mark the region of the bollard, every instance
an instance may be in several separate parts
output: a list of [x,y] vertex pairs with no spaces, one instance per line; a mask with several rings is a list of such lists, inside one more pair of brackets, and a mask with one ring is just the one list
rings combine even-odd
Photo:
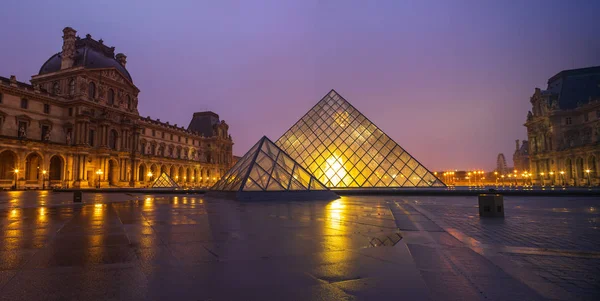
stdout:
[[480,194],[478,198],[479,208],[479,213],[480,217],[504,217],[504,211],[503,196],[499,194]]
[[74,190],[73,201],[74,202],[82,202],[82,192],[79,190],[75,191]]

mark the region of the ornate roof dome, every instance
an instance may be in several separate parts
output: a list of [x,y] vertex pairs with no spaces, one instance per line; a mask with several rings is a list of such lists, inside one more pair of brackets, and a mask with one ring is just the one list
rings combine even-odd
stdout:
[[[73,67],[78,67],[82,66],[89,69],[100,68],[108,68],[113,67],[118,70],[121,74],[132,82],[133,82],[131,77],[125,66],[125,57],[123,54],[119,54],[115,57],[114,52],[115,48],[104,45],[102,40],[97,41],[91,38],[89,34],[83,39],[77,37],[75,43],[75,55],[73,65]],[[40,68],[39,75],[55,72],[61,70],[62,52],[59,52],[48,59]]]

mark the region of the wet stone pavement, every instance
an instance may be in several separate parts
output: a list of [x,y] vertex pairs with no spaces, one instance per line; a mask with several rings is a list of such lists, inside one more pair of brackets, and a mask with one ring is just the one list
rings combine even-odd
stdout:
[[[507,217],[502,221],[478,220],[475,198],[446,197],[426,198],[384,197],[345,197],[332,202],[290,202],[244,203],[186,195],[84,194],[84,204],[72,204],[72,194],[44,192],[0,192],[0,300],[493,300],[598,299],[598,228],[597,201],[561,199],[549,205],[543,200],[507,200]],[[561,240],[557,245],[547,241],[552,233]]]

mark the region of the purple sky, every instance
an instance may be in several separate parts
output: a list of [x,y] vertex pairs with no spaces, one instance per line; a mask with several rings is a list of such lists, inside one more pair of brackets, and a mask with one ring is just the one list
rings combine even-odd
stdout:
[[234,154],[241,155],[264,134],[275,140],[333,87],[429,169],[493,169],[498,153],[503,152],[511,166],[515,139],[526,139],[524,123],[534,87],[545,88],[546,79],[564,69],[600,65],[599,19],[600,1],[438,1],[212,1],[94,1],[84,5],[77,1],[46,1],[10,0],[0,8],[0,44],[0,76],[15,74],[19,80],[27,81],[51,55],[61,50],[62,27],[71,26],[83,37],[87,33],[128,56],[128,69],[141,92],[139,106],[142,115],[187,126],[194,111],[212,110],[228,122],[235,143]]

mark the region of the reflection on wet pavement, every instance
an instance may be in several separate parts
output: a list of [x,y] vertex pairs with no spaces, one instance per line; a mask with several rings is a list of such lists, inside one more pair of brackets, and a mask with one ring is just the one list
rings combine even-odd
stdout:
[[[30,300],[44,298],[50,300],[160,300],[164,299],[205,300],[440,300],[539,299],[540,295],[446,232],[429,218],[402,200],[379,197],[348,197],[329,202],[285,202],[243,203],[188,195],[84,194],[84,204],[72,204],[72,195],[34,192],[11,192],[0,195],[0,300]],[[499,290],[493,284],[497,281],[512,290]]]
[[[356,286],[346,289],[345,285],[335,286],[349,280],[371,283],[389,282],[388,277],[406,277],[406,273],[419,274],[409,259],[393,264],[377,257],[377,253],[361,254],[358,250],[369,247],[372,239],[398,232],[394,220],[382,201],[363,202],[350,199],[340,199],[333,202],[292,202],[247,204],[221,200],[209,200],[194,196],[166,196],[118,195],[113,203],[112,195],[84,196],[84,205],[70,204],[67,195],[40,194],[26,201],[27,192],[11,193],[1,197],[0,226],[2,233],[0,240],[0,299],[34,299],[42,294],[49,299],[210,299],[223,300],[240,299],[303,300],[314,299],[349,300],[379,294],[375,287],[357,290]],[[411,289],[401,295],[427,298],[424,284],[417,276]]]

